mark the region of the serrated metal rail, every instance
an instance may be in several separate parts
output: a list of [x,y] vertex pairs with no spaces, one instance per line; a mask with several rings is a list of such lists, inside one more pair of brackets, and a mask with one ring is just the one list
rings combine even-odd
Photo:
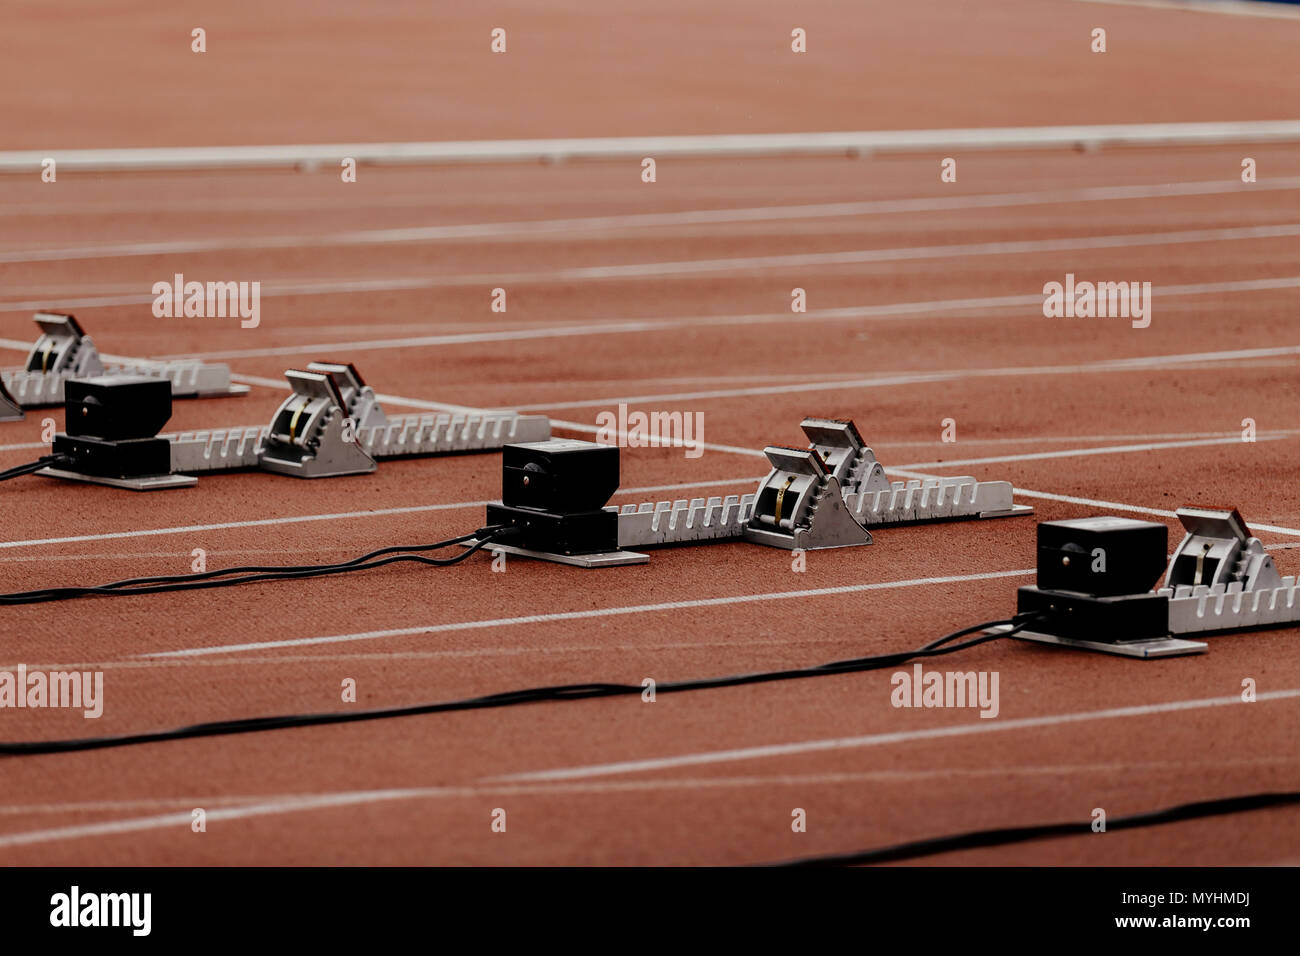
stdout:
[[618,543],[620,548],[627,548],[741,538],[752,515],[754,494],[624,505],[620,508],[608,508],[618,512]]
[[[843,500],[852,515],[867,527],[971,517],[1012,510],[1014,503],[1010,482],[981,482],[967,476],[893,483],[889,491],[844,494]],[[752,515],[755,494],[736,496],[701,498],[624,505],[616,509],[619,515],[619,545],[626,548],[727,539],[742,536]]]
[[160,435],[171,440],[172,473],[191,474],[242,469],[254,469],[260,467],[261,455],[270,426],[262,425]]
[[[525,416],[504,413],[483,415],[413,415],[394,418],[384,425],[360,429],[356,432],[357,442],[373,459],[425,455],[497,448],[506,443],[543,440],[549,436],[549,420],[544,416]],[[161,435],[172,442],[172,472],[188,474],[259,468],[271,425],[261,425]]]
[[550,424],[547,416],[531,416],[505,412],[467,415],[447,414],[415,414],[392,418],[387,423],[357,430],[357,441],[370,456],[377,459],[383,458],[495,449],[505,444],[547,440],[550,436]]
[[969,517],[1012,511],[1014,505],[1012,484],[1004,481],[981,482],[972,477],[962,476],[892,482],[889,490],[844,494],[844,501],[850,513],[865,527]]
[[1156,592],[1169,597],[1169,632],[1176,635],[1300,623],[1300,587],[1293,576],[1282,577],[1279,586],[1245,590],[1241,581],[1211,586],[1180,585],[1173,589],[1163,588]]
[[56,405],[63,402],[64,383],[69,375],[57,373],[11,369],[0,372],[0,377],[16,403],[22,407],[32,407],[44,405]]

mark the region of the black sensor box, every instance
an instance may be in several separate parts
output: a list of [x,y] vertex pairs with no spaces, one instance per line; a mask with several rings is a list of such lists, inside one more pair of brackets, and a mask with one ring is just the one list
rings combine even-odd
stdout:
[[568,514],[558,514],[490,502],[487,506],[486,525],[506,525],[519,529],[519,533],[502,542],[521,548],[552,554],[578,555],[606,553],[618,550],[618,516],[615,511],[599,509],[591,511]]
[[1018,588],[1016,613],[1045,612],[1045,619],[1027,625],[1026,630],[1068,638],[1097,642],[1116,643],[1169,637],[1169,601],[1167,595],[1152,592],[1115,596],[1096,596],[1067,591],[1041,590],[1030,585]]
[[569,439],[552,439],[540,442],[508,444],[503,447],[503,478],[502,501],[487,505],[487,525],[508,525],[519,530],[507,541],[514,546],[543,553],[574,555],[605,553],[618,550],[618,513],[603,508],[619,485],[619,447]]
[[60,433],[55,435],[52,447],[52,453],[66,455],[70,460],[65,464],[57,464],[53,466],[82,474],[106,478],[132,478],[171,474],[171,444],[168,439],[156,437],[116,440],[70,435]]
[[554,514],[571,514],[599,511],[619,488],[619,447],[569,439],[552,439],[539,442],[508,444],[503,447],[503,474],[502,503],[507,506],[534,509]]
[[1102,516],[1040,523],[1037,528],[1037,586],[1042,590],[1067,591],[1100,597],[1144,594],[1151,591],[1165,570],[1168,558],[1168,528],[1163,524],[1119,517]]
[[96,438],[115,441],[151,438],[157,434],[172,415],[172,387],[169,379],[149,376],[128,376],[124,375],[68,380],[64,385],[65,429],[68,436]]

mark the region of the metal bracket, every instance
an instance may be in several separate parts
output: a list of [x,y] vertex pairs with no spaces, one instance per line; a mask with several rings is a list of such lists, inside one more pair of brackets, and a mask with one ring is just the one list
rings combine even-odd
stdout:
[[69,379],[109,375],[144,375],[166,378],[171,381],[173,397],[212,397],[247,394],[249,386],[232,384],[230,370],[227,365],[204,363],[198,360],[179,360],[164,362],[143,361],[106,367],[94,342],[84,331],[73,315],[49,312],[37,312],[34,318],[41,332],[21,369],[0,370],[0,379],[7,388],[14,403],[25,409],[62,404],[64,383]]

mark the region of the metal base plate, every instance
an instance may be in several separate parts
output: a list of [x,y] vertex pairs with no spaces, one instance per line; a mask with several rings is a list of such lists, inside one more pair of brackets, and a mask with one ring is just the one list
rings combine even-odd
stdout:
[[1031,506],[1022,504],[1013,504],[1012,508],[1008,510],[981,512],[977,517],[980,519],[987,519],[1018,516],[1033,514],[1035,509]]
[[195,392],[178,393],[173,396],[179,398],[191,398],[230,397],[248,394],[251,390],[251,386],[239,384],[231,384],[224,387],[212,389],[201,389]]
[[[1161,638],[1124,642],[1091,641],[1068,638],[1031,631],[1019,631],[1013,637],[1020,640],[1108,654],[1118,656],[1148,659],[1203,653],[1208,650],[1208,644],[1174,638]],[[1005,632],[1010,629],[1010,625],[1001,625],[990,629],[987,633]]]
[[[503,544],[488,544],[483,550],[495,553],[499,551],[504,553],[585,568],[594,568],[649,563],[649,554],[627,551],[619,551],[582,555],[567,555],[536,551]],[[471,547],[478,542],[476,538],[463,543],[463,547]]]
[[96,484],[137,491],[146,491],[195,486],[199,480],[195,477],[179,474],[148,476],[136,478],[115,478],[94,476],[53,468],[44,468],[34,473],[38,475]]

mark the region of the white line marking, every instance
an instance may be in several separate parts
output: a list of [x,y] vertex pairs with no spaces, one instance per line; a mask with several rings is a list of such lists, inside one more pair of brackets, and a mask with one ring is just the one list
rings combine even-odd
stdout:
[[[312,288],[291,287],[295,292],[360,291],[381,288],[433,288],[500,283],[561,282],[746,272],[763,269],[785,269],[989,256],[1042,254],[1052,252],[1125,248],[1300,237],[1298,222],[1273,225],[997,241],[864,249],[839,251],[572,267],[528,272],[436,275],[420,280],[370,280],[319,285]],[[7,264],[101,258],[86,249],[0,251],[0,264]],[[109,297],[112,304],[126,304],[126,300],[154,301],[155,295]],[[282,295],[277,288],[263,291]],[[4,308],[15,309],[15,303],[6,303]],[[377,286],[376,282],[395,284]]]
[[[669,226],[769,222],[949,210],[1001,208],[1134,199],[1145,199],[1291,190],[1300,189],[1300,177],[1280,177],[1253,184],[1222,180],[1184,183],[1096,187],[942,197],[925,197],[791,205],[709,209],[536,220],[442,225],[288,235],[140,241],[42,249],[18,248],[0,249],[0,261],[42,261],[294,248],[377,245],[501,238],[526,240]],[[7,255],[33,256],[37,259],[5,260]]]
[[283,640],[223,645],[146,653],[134,656],[149,658],[192,657],[273,648],[356,642],[419,635],[589,619],[770,601],[848,594],[887,589],[988,580],[1035,574],[1035,569],[1027,569],[952,576],[912,579],[779,592],[773,592],[573,611],[451,623]]
[[[197,358],[209,360],[350,351],[397,349],[610,334],[635,334],[682,328],[745,326],[779,324],[877,320],[969,310],[1012,309],[1024,306],[1042,307],[1042,294],[949,299],[815,310],[794,319],[789,312],[730,315],[709,315],[667,319],[620,319],[547,327],[513,327],[470,332],[343,342],[297,344],[286,346],[165,355],[158,358]],[[1300,276],[1165,286],[1159,287],[1161,298],[1300,288]],[[24,353],[30,350],[29,343],[16,343]]]
[[[1158,442],[1091,448],[1083,448],[999,456],[906,464],[898,466],[898,470],[914,470],[932,468],[964,467],[972,465],[1081,457],[1180,448],[1243,444],[1241,436],[1237,436],[1179,441]],[[1283,434],[1266,437],[1256,435],[1257,440],[1282,440]]]
[[935,383],[971,378],[990,378],[1111,372],[1127,372],[1180,366],[1197,363],[1222,362],[1258,358],[1300,355],[1300,345],[1262,348],[1145,356],[1063,365],[1046,365],[986,367],[928,372],[894,372],[856,379],[836,379],[784,385],[774,385],[649,395],[623,396],[523,407],[520,411],[540,411],[581,408],[615,408],[620,404],[667,402],[813,392]]
[[658,157],[928,152],[937,149],[1010,149],[1096,147],[1107,145],[1186,145],[1261,142],[1292,142],[1300,140],[1300,121],[1264,121],[1161,123],[948,129],[658,136],[429,142],[42,150],[0,152],[0,172],[40,172],[43,158],[53,156],[62,168],[100,171],[178,169],[188,170],[233,167],[290,167],[337,164],[342,157],[351,157],[363,164],[413,164],[560,161],[568,159],[626,159],[650,155]]
[[[5,549],[164,535],[182,534],[238,528],[273,526],[307,522],[377,517],[393,515],[485,507],[489,500],[480,500],[362,510],[349,512],[300,515],[195,525],[158,528],[50,538],[0,541],[0,549]],[[750,484],[760,480],[756,477],[645,486],[621,489],[616,494],[623,496],[662,491],[686,490],[705,487]]]
[[[517,796],[561,794],[613,794],[668,790],[731,789],[786,786],[820,786],[870,783],[903,784],[956,777],[965,778],[1066,776],[1073,774],[1128,774],[1182,770],[1258,769],[1262,766],[1291,765],[1295,758],[1265,757],[1218,761],[1119,762],[1063,765],[974,767],[950,767],[910,770],[885,770],[694,777],[549,784],[489,784],[350,791],[322,794],[293,794],[250,796],[207,796],[0,806],[0,815],[9,816],[143,809],[181,805],[187,815],[194,806],[225,806],[243,812],[226,820],[263,815],[267,807],[285,807],[292,810],[316,808],[302,803],[328,797],[331,807],[381,801],[436,799],[475,799],[487,796]],[[0,835],[0,847],[22,845],[120,833],[122,823],[136,824],[133,832],[175,825],[176,813],[125,821],[109,821],[85,826],[109,828],[103,832],[86,832],[80,827],[65,827]],[[154,821],[156,826],[147,826],[144,821]]]
[[[1004,720],[980,721],[945,727],[757,746],[681,755],[503,775],[490,780],[504,782],[537,782],[582,779],[628,773],[638,773],[737,761],[952,738],[1118,718],[1140,717],[1243,704],[1239,695],[1122,707],[1100,710]],[[1256,703],[1300,698],[1300,688],[1258,693]]]

